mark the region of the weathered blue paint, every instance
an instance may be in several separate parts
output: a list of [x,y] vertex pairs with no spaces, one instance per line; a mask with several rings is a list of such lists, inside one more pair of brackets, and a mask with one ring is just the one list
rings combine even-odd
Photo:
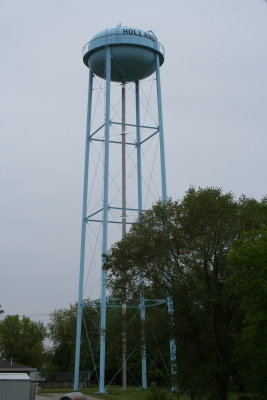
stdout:
[[[105,62],[106,46],[110,46],[112,58],[111,63],[112,63],[111,80],[119,82],[131,82],[143,79],[151,75],[156,70],[155,55],[159,54],[160,64],[164,63],[164,47],[158,42],[156,37],[152,31],[147,32],[143,30],[139,29],[122,26],[117,27],[105,30],[94,36],[90,42],[86,44],[83,50],[84,57],[83,58],[85,64],[94,71],[97,76],[105,78]],[[140,62],[135,62],[138,60],[143,60]]]
[[81,334],[81,328],[83,305],[83,296],[84,274],[85,245],[86,233],[86,224],[87,222],[86,217],[87,207],[88,185],[89,163],[90,132],[91,128],[91,119],[92,101],[93,79],[93,73],[90,69],[89,72],[88,102],[87,116],[86,135],[85,151],[84,172],[83,200],[82,217],[81,239],[80,256],[80,268],[79,279],[78,302],[77,324],[76,333],[76,342],[75,363],[74,386],[74,390],[77,391],[79,387],[79,376],[80,356]]

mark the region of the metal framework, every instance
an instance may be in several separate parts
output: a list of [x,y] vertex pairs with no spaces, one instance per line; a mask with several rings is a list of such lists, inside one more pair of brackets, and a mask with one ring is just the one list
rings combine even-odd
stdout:
[[[100,301],[85,302],[83,298],[86,234],[87,224],[97,222],[102,224],[102,254],[106,254],[108,250],[108,225],[114,223],[123,225],[125,230],[126,224],[132,224],[126,221],[126,211],[134,211],[139,215],[143,212],[142,185],[142,163],[141,148],[144,143],[159,134],[161,179],[162,200],[167,202],[167,192],[165,159],[162,106],[160,76],[160,64],[159,57],[156,53],[156,79],[158,126],[141,125],[140,116],[140,104],[139,81],[135,81],[135,124],[129,124],[125,122],[125,118],[121,121],[114,121],[110,119],[111,75],[111,54],[110,47],[106,46],[105,73],[106,86],[105,101],[105,122],[95,130],[91,132],[92,100],[94,74],[89,68],[88,108],[87,115],[84,172],[83,201],[80,258],[80,267],[77,322],[75,365],[74,390],[79,390],[79,377],[81,334],[81,330],[83,307],[88,306],[100,306],[100,361],[99,384],[99,393],[105,393],[105,351],[106,317],[107,307],[122,307],[120,298],[107,298],[106,283],[106,271],[103,267],[101,273],[102,288]],[[137,194],[138,203],[136,208],[126,208],[125,197],[121,207],[114,207],[109,204],[109,148],[111,143],[122,145],[126,146],[136,146]],[[103,142],[104,148],[103,191],[103,199],[102,206],[95,212],[87,216],[88,186],[90,143],[95,142]],[[170,320],[170,324],[173,324],[173,304],[171,296],[167,300],[159,299],[145,299],[143,291],[144,276],[140,275],[140,298],[137,304],[127,305],[127,308],[136,307],[140,309],[141,323],[145,322],[145,308],[167,303]],[[122,136],[123,141],[110,140],[110,129],[112,125],[122,126],[122,134],[127,126],[134,128],[136,132],[136,141],[128,141]],[[142,387],[147,388],[146,346],[144,339],[141,345]],[[176,374],[176,353],[175,340],[170,338],[170,359],[172,376]],[[115,220],[108,219],[110,210],[122,210],[122,219]],[[141,131],[142,127],[152,132],[145,139],[141,140]],[[104,129],[104,138],[97,138],[97,133]]]

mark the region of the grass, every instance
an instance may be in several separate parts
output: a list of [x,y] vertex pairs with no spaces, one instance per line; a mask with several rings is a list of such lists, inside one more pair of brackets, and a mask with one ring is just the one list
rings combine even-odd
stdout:
[[[79,390],[84,394],[91,396],[97,399],[106,400],[160,400],[166,397],[164,395],[169,393],[168,400],[188,400],[188,395],[181,395],[178,397],[174,395],[171,395],[167,389],[160,389],[161,396],[157,397],[150,396],[151,392],[151,389],[145,390],[140,389],[136,386],[128,386],[128,391],[122,391],[120,386],[113,385],[107,388],[107,394],[97,394],[98,386],[94,385],[89,388]],[[52,393],[69,393],[73,391],[70,389],[43,389],[39,390],[39,394]],[[240,395],[235,393],[229,393],[229,400],[238,400]]]
[[[113,385],[107,388],[107,394],[97,394],[98,386],[94,386],[80,390],[82,393],[93,397],[97,399],[110,400],[148,400],[150,390],[144,390],[140,389],[136,386],[128,386],[127,391],[122,391],[120,386]],[[73,391],[70,389],[40,389],[39,392],[40,394],[51,393],[69,393]],[[187,396],[181,396],[179,400],[187,400]],[[167,394],[169,390],[163,389],[160,391]],[[172,396],[174,400],[177,400],[177,397]]]
[[133,386],[129,386],[127,391],[123,391],[121,390],[121,386],[114,386],[116,385],[108,387],[107,392],[106,394],[96,394],[98,387],[85,389],[81,391],[85,394],[90,395],[91,395],[100,399],[113,400],[146,400],[147,392],[146,390],[141,390],[137,388],[139,387]]
[[[122,391],[120,386],[110,386],[108,389],[106,394],[97,394],[98,386],[93,385],[89,388],[81,389],[80,392],[87,395],[94,397],[97,399],[112,400],[146,400],[147,394],[147,390],[140,390],[135,386],[133,387],[129,386],[127,391]],[[38,390],[40,394],[51,393],[71,393],[73,389],[44,389],[46,388]]]

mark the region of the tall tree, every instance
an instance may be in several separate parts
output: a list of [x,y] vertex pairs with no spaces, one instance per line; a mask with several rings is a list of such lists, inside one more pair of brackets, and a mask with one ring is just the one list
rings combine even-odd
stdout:
[[235,315],[235,303],[225,284],[229,274],[228,261],[228,253],[234,241],[241,237],[243,231],[259,227],[260,223],[266,223],[267,219],[266,205],[244,197],[236,201],[231,193],[225,194],[218,188],[195,189],[190,188],[181,202],[157,203],[152,209],[145,212],[123,240],[114,245],[106,259],[106,267],[109,271],[108,278],[110,289],[118,293],[126,287],[129,295],[137,293],[140,273],[144,273],[146,286],[155,296],[171,294],[174,300],[175,310],[175,335],[177,346],[178,374],[178,384],[182,390],[200,393],[210,393],[211,399],[226,400],[231,373],[232,341],[232,328]]
[[[71,305],[63,309],[54,310],[50,315],[50,321],[48,325],[48,334],[52,344],[49,352],[50,354],[50,370],[59,371],[73,371],[74,368],[75,352],[76,330],[77,304],[69,304]],[[97,310],[90,307],[84,307],[83,312],[82,337],[81,350],[81,361],[80,366],[81,370],[89,370],[90,372],[94,371],[94,360],[97,364],[98,356],[98,314]]]
[[50,321],[48,325],[48,336],[51,341],[52,345],[49,352],[50,354],[50,359],[51,363],[50,370],[61,371],[66,371],[73,370],[74,364],[75,333],[76,327],[77,305],[71,305],[66,308],[53,311],[50,315]]
[[240,375],[244,387],[248,391],[258,393],[258,399],[267,399],[267,383],[266,379],[267,373],[267,317],[266,313],[267,307],[267,231],[265,227],[245,234],[233,247],[230,253],[229,258],[231,265],[232,273],[229,281],[230,289],[235,297],[240,311],[237,329],[234,331],[234,363]]
[[30,366],[39,368],[43,366],[45,355],[44,341],[46,336],[46,330],[42,322],[35,322],[24,316],[21,318],[17,315],[8,316],[8,314],[0,323],[0,350],[1,356],[7,359],[12,359],[19,363],[25,364]]

